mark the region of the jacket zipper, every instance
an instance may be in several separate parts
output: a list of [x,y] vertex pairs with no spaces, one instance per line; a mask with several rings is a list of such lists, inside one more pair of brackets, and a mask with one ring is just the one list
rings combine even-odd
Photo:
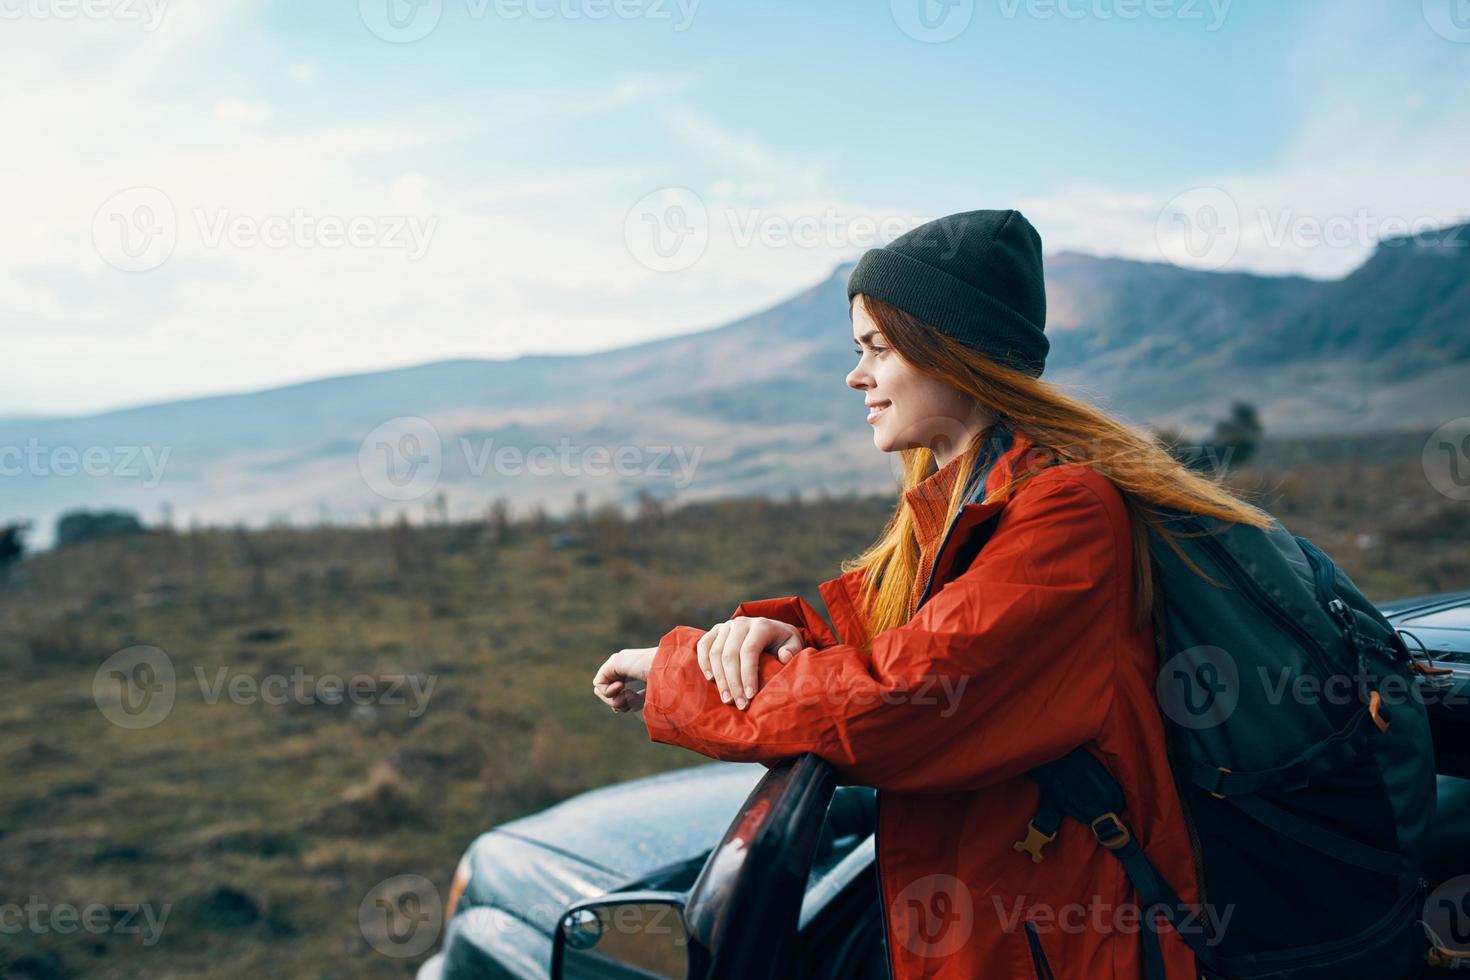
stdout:
[[[877,885],[886,964],[890,980],[896,980],[897,976],[894,966],[892,943],[888,913],[888,900],[885,893],[881,843],[882,839],[882,802],[884,795],[880,789],[875,792],[874,839],[874,868],[877,879]],[[834,622],[832,632],[840,644],[844,641]]]
[[966,495],[965,500],[947,527],[941,539],[928,575],[925,586],[915,606],[915,613],[927,599],[931,590],[946,547],[967,506],[972,503],[983,502],[990,472],[994,465],[1014,444],[1013,438],[1004,443],[1006,449],[1001,449],[999,444],[988,448],[990,457],[983,461],[976,473],[972,475],[972,480],[978,481],[978,486],[972,487]]
[[1037,980],[1055,980],[1055,976],[1050,966],[1033,924],[1029,920],[1023,924]]

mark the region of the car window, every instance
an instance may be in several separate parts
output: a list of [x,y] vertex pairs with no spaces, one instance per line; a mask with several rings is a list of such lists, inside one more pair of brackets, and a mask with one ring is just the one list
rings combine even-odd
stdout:
[[813,862],[808,884],[809,889],[835,867],[875,830],[876,794],[872,788],[855,786],[841,786],[834,792],[827,814],[822,833]]
[[1460,606],[1439,610],[1409,619],[1403,624],[1409,627],[1418,626],[1422,627],[1452,629],[1470,631],[1470,606]]

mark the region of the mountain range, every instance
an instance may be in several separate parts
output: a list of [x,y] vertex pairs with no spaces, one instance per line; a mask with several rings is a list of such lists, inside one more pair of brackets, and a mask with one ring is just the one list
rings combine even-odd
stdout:
[[[186,399],[83,416],[0,418],[1,520],[33,518],[42,544],[56,514],[79,506],[132,508],[151,523],[165,507],[181,522],[355,521],[417,510],[444,493],[439,512],[459,516],[481,512],[492,498],[562,511],[581,490],[590,502],[630,502],[640,490],[679,501],[727,496],[892,491],[894,462],[873,448],[860,396],[843,383],[855,360],[846,308],[848,265],[784,302],[719,327],[596,353],[492,360],[460,359],[318,380],[260,391]],[[1356,433],[1432,427],[1470,412],[1470,224],[1381,242],[1367,261],[1339,281],[1200,271],[1166,264],[1064,252],[1046,257],[1050,352],[1045,379],[1142,426],[1170,426],[1202,437],[1235,399],[1253,402],[1269,436]],[[549,474],[514,455],[539,448]]]

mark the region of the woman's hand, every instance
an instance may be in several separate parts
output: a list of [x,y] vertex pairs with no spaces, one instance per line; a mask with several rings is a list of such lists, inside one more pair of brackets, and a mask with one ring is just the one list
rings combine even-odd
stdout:
[[714,626],[697,642],[696,648],[699,664],[705,676],[716,683],[723,701],[730,702],[733,698],[737,708],[743,710],[756,692],[759,682],[759,656],[768,649],[784,664],[806,644],[799,630],[790,624],[774,619],[755,617],[738,617]]
[[658,647],[625,649],[614,654],[600,667],[594,678],[593,690],[595,694],[616,712],[641,711],[644,703],[644,689],[632,690],[629,683],[645,683]]

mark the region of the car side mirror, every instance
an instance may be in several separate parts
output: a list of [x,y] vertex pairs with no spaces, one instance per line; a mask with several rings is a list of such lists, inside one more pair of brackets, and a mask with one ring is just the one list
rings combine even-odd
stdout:
[[612,894],[572,905],[561,918],[553,943],[552,980],[607,980],[611,978],[664,978],[668,980],[683,980],[691,974],[689,937],[684,922],[684,897],[677,893],[649,891]]

